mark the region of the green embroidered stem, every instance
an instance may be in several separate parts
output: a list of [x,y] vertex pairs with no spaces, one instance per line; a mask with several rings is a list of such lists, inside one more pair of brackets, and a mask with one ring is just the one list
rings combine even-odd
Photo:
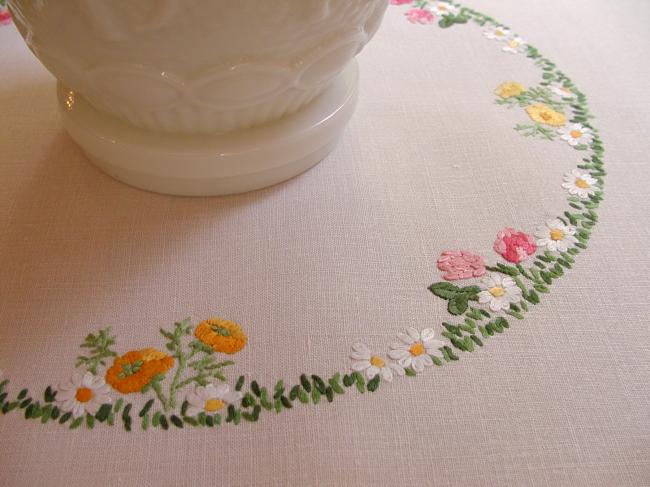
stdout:
[[151,384],[151,387],[154,391],[161,404],[165,410],[168,410],[170,402],[165,396],[163,392],[162,391],[162,387],[160,383],[160,381],[156,381]]
[[180,343],[174,356],[178,361],[178,365],[172,381],[169,388],[169,396],[166,402],[163,403],[163,408],[167,411],[174,409],[176,406],[176,394],[179,389],[193,381],[193,378],[181,382],[180,380],[186,369],[188,360],[192,358],[196,353],[196,349],[194,349],[188,354],[183,352]]

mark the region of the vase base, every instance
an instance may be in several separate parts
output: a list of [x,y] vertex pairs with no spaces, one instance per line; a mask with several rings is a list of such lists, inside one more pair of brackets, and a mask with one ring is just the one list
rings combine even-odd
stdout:
[[316,165],[334,148],[355,109],[358,89],[358,66],[353,60],[323,94],[297,112],[265,125],[226,134],[210,135],[195,135],[155,132],[135,127],[93,108],[83,97],[59,83],[57,92],[65,129],[95,165],[116,179],[138,188],[159,193],[188,196],[208,196],[240,193],[267,187],[289,179]]

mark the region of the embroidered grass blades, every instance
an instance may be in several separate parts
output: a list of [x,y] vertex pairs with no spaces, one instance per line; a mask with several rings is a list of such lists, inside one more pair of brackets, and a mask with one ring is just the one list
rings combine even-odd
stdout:
[[[597,129],[592,124],[586,98],[562,71],[506,26],[485,15],[453,2],[422,0],[391,0],[391,4],[408,6],[406,19],[417,24],[436,24],[442,28],[471,23],[478,24],[486,41],[492,41],[507,55],[525,55],[542,71],[540,85],[527,87],[515,81],[506,81],[495,89],[498,105],[519,110],[532,121],[514,126],[522,135],[566,144],[566,149],[584,151],[583,163],[566,173],[560,183],[567,191],[567,210],[553,219],[521,229],[507,228],[497,232],[493,249],[483,254],[506,261],[486,266],[487,257],[464,250],[444,251],[437,263],[444,279],[428,288],[437,297],[446,301],[449,320],[442,323],[441,341],[434,330],[409,328],[396,336],[398,341],[376,354],[363,344],[353,344],[349,373],[336,373],[326,379],[316,374],[303,374],[287,385],[282,379],[269,386],[239,375],[236,382],[226,376],[231,357],[245,347],[248,339],[241,327],[231,321],[215,318],[206,320],[193,327],[188,319],[176,324],[172,330],[159,330],[165,341],[159,349],[150,347],[117,354],[117,341],[108,328],[86,336],[71,379],[55,388],[50,386],[40,395],[30,395],[28,388],[10,392],[10,383],[0,375],[0,413],[20,412],[26,419],[91,430],[99,423],[131,431],[135,419],[143,430],[194,427],[214,428],[225,423],[257,422],[264,412],[279,413],[299,405],[330,403],[350,389],[358,393],[375,392],[382,383],[398,381],[459,360],[462,352],[472,352],[483,346],[485,340],[505,332],[511,326],[506,316],[520,320],[574,264],[577,255],[585,249],[598,219],[597,210],[603,198],[604,170],[604,148]],[[4,0],[0,0],[0,24],[2,20]]]

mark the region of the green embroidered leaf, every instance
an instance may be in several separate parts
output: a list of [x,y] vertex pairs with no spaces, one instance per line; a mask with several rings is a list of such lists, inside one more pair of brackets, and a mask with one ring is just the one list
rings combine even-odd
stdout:
[[116,402],[113,411],[115,414],[119,413],[122,407],[124,402],[122,398],[119,398]]
[[333,377],[329,379],[328,383],[335,393],[340,394],[344,394],[344,390],[339,382],[340,378],[340,374],[338,373],[333,376]]
[[509,324],[507,320],[505,318],[501,317],[497,317],[494,322],[497,326],[505,328],[509,328]]
[[241,404],[243,408],[247,408],[252,406],[256,404],[256,402],[254,398],[251,394],[247,392],[242,399]]
[[25,388],[20,391],[17,397],[17,400],[20,401],[24,399],[27,395],[28,393],[28,389]]
[[548,287],[541,283],[537,283],[533,285],[534,289],[541,293],[549,293],[550,291],[548,288]]
[[44,394],[44,401],[48,403],[50,403],[54,401],[56,397],[57,392],[52,390],[51,386],[48,386],[45,391]]
[[317,375],[312,375],[313,383],[314,387],[318,389],[321,394],[325,394],[326,387],[324,382],[322,378]]
[[450,314],[455,315],[460,315],[467,311],[468,307],[468,298],[467,294],[456,294],[453,298],[449,300],[448,305],[448,310]]
[[[191,417],[183,417],[182,420],[182,422],[190,425],[195,427],[199,426],[200,423],[195,419]],[[173,418],[173,417],[169,419],[171,420],[173,424],[175,424]]]
[[110,335],[110,327],[99,330],[100,331],[96,334],[88,334],[80,347],[89,349],[89,355],[81,355],[77,357],[76,367],[84,367],[94,375],[97,375],[98,367],[106,365],[106,360],[118,355],[111,348],[115,343],[115,337]]
[[450,283],[446,282],[440,282],[430,285],[429,289],[433,294],[443,299],[448,300],[452,299],[459,291],[460,293],[460,288]]
[[459,360],[459,357],[455,355],[452,349],[447,346],[445,346],[443,347],[446,352],[448,356],[452,361],[456,361]]
[[302,386],[308,394],[309,393],[310,393],[312,388],[311,383],[305,374],[300,375],[300,381]]
[[416,376],[416,372],[411,368],[410,367],[405,369],[405,375],[409,377],[414,377]]
[[89,429],[93,429],[95,424],[95,420],[94,416],[90,415],[91,414],[86,414],[86,424],[88,428]]
[[61,416],[59,420],[59,424],[63,424],[67,422],[72,416],[72,413],[70,412],[66,412]]
[[311,394],[312,403],[316,405],[319,404],[321,398],[321,394],[317,388],[313,388]]
[[125,422],[129,415],[132,408],[132,404],[128,403],[126,406],[123,410],[122,414],[122,418]]
[[291,390],[289,395],[289,399],[292,400],[296,400],[298,396],[298,393],[300,389],[300,385],[294,385]]
[[293,405],[289,399],[285,396],[284,395],[280,397],[280,400],[285,408],[290,409],[294,406]]
[[139,413],[139,417],[144,417],[149,411],[153,405],[155,400],[151,399],[150,400],[146,402],[144,406]]
[[226,422],[232,422],[234,418],[235,414],[235,408],[232,404],[228,406],[227,411],[228,413],[226,418]]
[[169,419],[170,419],[171,423],[178,428],[181,429],[185,426],[184,425],[183,421],[179,417],[175,415],[171,415]]
[[359,393],[365,393],[365,381],[363,377],[359,372],[355,371],[352,375],[355,381],[356,386]]
[[476,296],[481,292],[481,288],[478,286],[468,286],[461,288],[460,291],[465,294],[468,295],[469,299],[472,300],[472,297]]
[[325,394],[328,402],[330,403],[333,402],[334,397],[334,393],[332,388],[331,387],[327,387],[325,390]]
[[237,391],[241,391],[245,381],[245,376],[243,375],[241,375],[238,380],[236,384],[235,389]]
[[50,420],[53,409],[53,408],[52,404],[48,404],[41,409],[40,413],[41,419],[41,423],[44,424],[48,421]]
[[305,404],[309,402],[309,397],[306,392],[302,389],[300,389],[298,394],[298,398],[301,403]]
[[367,390],[370,392],[374,392],[378,389],[380,381],[381,380],[380,375],[376,375],[376,376],[369,381],[368,380],[367,386]]
[[72,430],[76,429],[77,428],[81,425],[83,421],[83,417],[78,417],[80,418],[76,418],[70,425],[69,429]]
[[102,423],[108,419],[108,417],[112,410],[112,405],[108,403],[101,405],[99,409],[95,415],[95,419]]
[[456,335],[460,337],[463,335],[459,327],[445,322],[441,324],[451,333]]
[[252,381],[250,385],[250,387],[254,394],[258,397],[260,397],[261,393],[260,387],[257,381]]

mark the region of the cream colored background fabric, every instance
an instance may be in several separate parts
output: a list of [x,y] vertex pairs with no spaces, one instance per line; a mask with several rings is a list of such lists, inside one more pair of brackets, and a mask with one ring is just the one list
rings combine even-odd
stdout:
[[[511,127],[526,115],[494,105],[493,89],[506,79],[534,83],[540,74],[523,56],[507,56],[474,25],[448,29],[408,24],[401,8],[391,7],[381,32],[360,58],[362,81],[360,106],[339,147],[326,161],[305,175],[267,190],[226,198],[184,199],[149,194],[126,187],[95,170],[63,132],[56,113],[53,80],[21,44],[13,27],[0,28],[0,241],[0,367],[19,386],[37,390],[70,378],[79,344],[88,332],[110,324],[117,335],[119,351],[164,344],[156,329],[184,317],[223,316],[241,323],[251,338],[229,377],[244,373],[270,385],[280,378],[293,382],[301,372],[328,374],[349,367],[349,346],[360,339],[381,351],[407,326],[439,328],[447,316],[443,303],[425,289],[440,276],[434,264],[441,250],[464,248],[490,256],[495,233],[506,225],[530,231],[565,206],[561,178],[581,156],[564,145],[522,138]],[[74,431],[22,420],[19,415],[0,416],[0,485],[317,485],[650,486],[650,354],[648,252],[650,85],[650,4],[644,1],[468,0],[468,5],[504,21],[559,65],[588,96],[606,147],[607,187],[599,224],[573,271],[553,285],[553,293],[508,332],[455,364],[383,386],[374,396],[347,394],[332,405],[302,407],[234,428],[132,432],[102,427]]]

